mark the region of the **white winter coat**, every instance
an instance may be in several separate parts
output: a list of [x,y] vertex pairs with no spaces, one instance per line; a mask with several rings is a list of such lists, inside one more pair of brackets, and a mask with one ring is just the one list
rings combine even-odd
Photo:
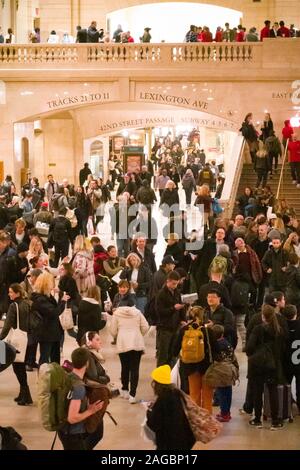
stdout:
[[122,353],[134,350],[135,351],[145,351],[145,345],[143,336],[146,334],[149,329],[149,324],[141,312],[135,307],[118,307],[113,313],[113,314],[110,326],[110,331],[113,337],[117,339],[117,352]]

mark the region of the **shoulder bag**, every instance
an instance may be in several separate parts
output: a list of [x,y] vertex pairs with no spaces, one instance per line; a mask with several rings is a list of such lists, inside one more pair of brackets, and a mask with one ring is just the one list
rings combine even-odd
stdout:
[[16,329],[11,328],[11,329],[5,341],[10,345],[15,348],[16,352],[16,357],[14,362],[20,363],[24,363],[27,346],[28,341],[27,332],[20,330],[20,321],[19,306],[15,301],[16,313],[16,317],[17,325]]

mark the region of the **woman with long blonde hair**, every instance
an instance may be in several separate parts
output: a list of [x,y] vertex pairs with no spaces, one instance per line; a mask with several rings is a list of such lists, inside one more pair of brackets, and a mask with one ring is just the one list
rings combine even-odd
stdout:
[[78,235],[75,240],[74,245],[74,256],[73,260],[72,265],[74,272],[74,278],[77,284],[78,290],[81,296],[86,296],[89,287],[93,287],[96,283],[94,271],[94,258],[92,248],[89,240],[82,235]]
[[31,240],[29,247],[29,251],[27,257],[29,263],[32,258],[38,258],[43,260],[43,263],[46,267],[49,263],[49,258],[47,254],[45,253],[41,239],[37,236],[33,236]]
[[[40,354],[39,365],[52,362],[60,363],[60,343],[63,333],[59,320],[59,316],[62,312],[64,308],[64,302],[59,307],[52,293],[55,285],[53,276],[47,272],[43,272],[37,279],[34,286],[34,290],[31,297],[32,303],[32,311],[37,311],[42,318],[42,325],[37,334],[36,335],[36,339],[40,347]],[[67,300],[64,296],[63,301]]]

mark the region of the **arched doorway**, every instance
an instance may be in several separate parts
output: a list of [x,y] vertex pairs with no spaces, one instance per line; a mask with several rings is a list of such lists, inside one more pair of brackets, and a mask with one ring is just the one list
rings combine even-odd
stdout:
[[104,154],[103,144],[100,140],[96,140],[91,144],[90,149],[90,167],[92,172],[95,177],[99,177],[103,178],[104,174],[104,160],[103,162]]
[[21,186],[23,186],[28,180],[30,164],[29,153],[29,142],[28,138],[23,137],[21,141],[21,160],[22,164],[21,173]]
[[[241,21],[243,15],[241,11],[214,5],[189,2],[157,2],[125,8],[112,12],[107,15],[107,22],[111,35],[121,23],[123,31],[130,31],[136,42],[138,42],[143,33],[143,28],[146,26],[151,28],[151,42],[156,43],[164,42],[171,43],[182,43],[191,23],[197,26],[208,26],[214,36],[217,26],[223,26],[226,21],[233,27],[238,25]],[[146,24],[141,24],[141,18],[147,19]]]

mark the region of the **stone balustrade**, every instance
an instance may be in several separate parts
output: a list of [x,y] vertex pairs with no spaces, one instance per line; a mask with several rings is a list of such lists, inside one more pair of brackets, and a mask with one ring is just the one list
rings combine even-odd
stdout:
[[24,72],[31,73],[37,70],[44,72],[65,73],[88,70],[108,74],[115,70],[123,70],[125,75],[135,73],[140,74],[151,68],[151,74],[171,73],[175,69],[178,77],[188,74],[196,76],[210,76],[217,69],[220,74],[224,68],[229,77],[247,78],[260,76],[267,79],[278,75],[277,70],[286,74],[293,79],[300,79],[300,39],[270,39],[256,43],[191,43],[169,44],[165,43],[155,44],[91,44],[53,45],[48,44],[10,45],[0,45],[0,77],[10,78],[12,73]]
[[156,64],[161,65],[165,67],[175,65],[184,67],[188,64],[219,63],[233,62],[250,63],[259,58],[263,45],[262,43],[234,43],[230,44],[224,43],[220,44],[208,43],[186,44],[99,44],[51,45],[47,44],[13,45],[6,45],[0,46],[0,69],[13,66],[15,68],[21,67],[29,68],[35,65],[48,67],[69,64],[92,65],[98,68],[117,65],[128,64],[135,67]]

